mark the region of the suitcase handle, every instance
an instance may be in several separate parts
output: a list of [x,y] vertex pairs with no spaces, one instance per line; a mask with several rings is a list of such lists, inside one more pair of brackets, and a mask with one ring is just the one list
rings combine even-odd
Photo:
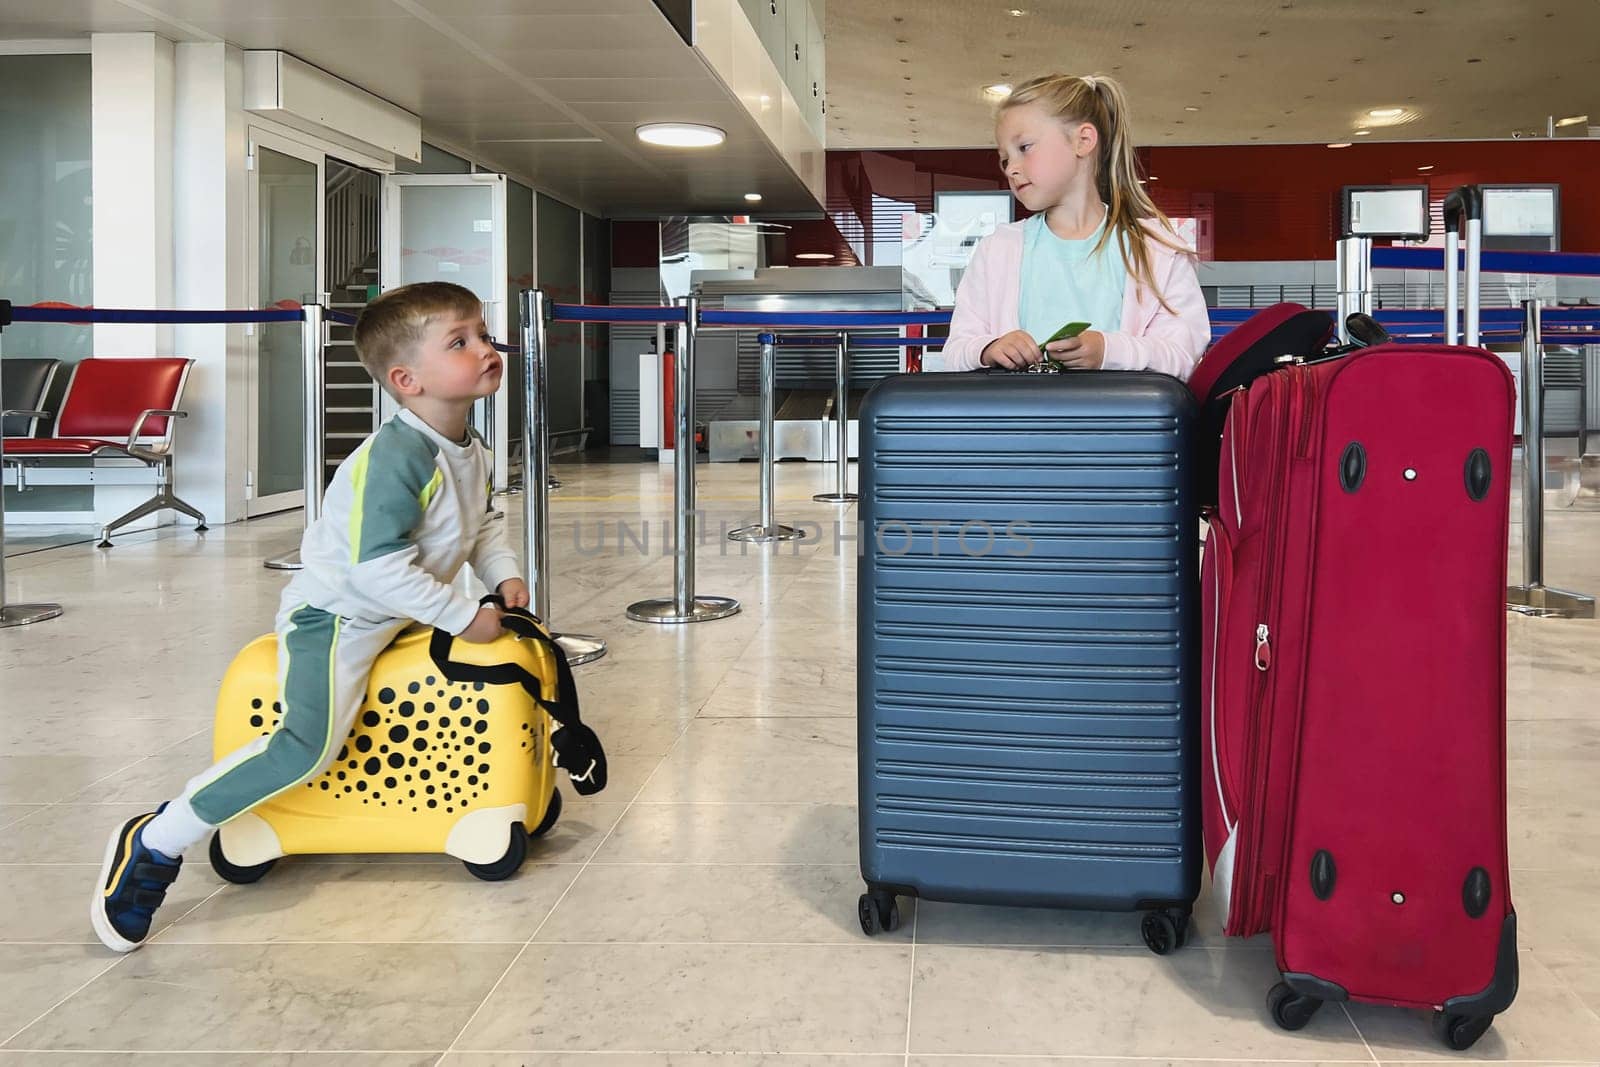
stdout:
[[581,796],[599,793],[607,784],[607,762],[603,747],[596,733],[581,721],[575,683],[564,649],[546,631],[537,617],[522,608],[508,608],[498,594],[482,597],[480,605],[495,604],[502,612],[502,627],[520,639],[535,641],[550,651],[556,666],[557,693],[554,702],[543,698],[543,681],[515,662],[490,665],[467,664],[450,658],[455,637],[435,627],[430,642],[430,655],[437,668],[449,680],[459,682],[520,685],[558,725],[550,736],[556,766],[566,768],[574,788]]

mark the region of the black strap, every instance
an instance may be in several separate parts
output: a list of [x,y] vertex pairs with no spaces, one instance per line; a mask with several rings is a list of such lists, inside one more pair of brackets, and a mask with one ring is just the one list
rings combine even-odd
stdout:
[[132,875],[135,880],[153,882],[164,885],[171,884],[177,877],[179,869],[177,865],[150,863],[136,863],[133,868]]
[[581,721],[575,683],[564,649],[545,630],[537,617],[522,608],[507,608],[500,596],[485,596],[480,603],[497,605],[503,612],[502,626],[519,638],[536,642],[550,651],[556,666],[556,698],[552,702],[543,696],[543,681],[516,662],[476,666],[451,659],[454,637],[435,627],[430,640],[430,657],[445,677],[453,682],[520,685],[559,726],[551,735],[557,765],[566,769],[577,793],[589,796],[605,788],[608,770],[602,744],[595,732]]

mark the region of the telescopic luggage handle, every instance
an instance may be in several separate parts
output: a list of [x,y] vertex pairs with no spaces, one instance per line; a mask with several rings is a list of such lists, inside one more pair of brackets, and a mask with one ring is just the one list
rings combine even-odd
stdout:
[[1482,190],[1474,184],[1457,188],[1446,197],[1443,206],[1445,237],[1446,342],[1453,345],[1460,343],[1458,282],[1461,236],[1464,227],[1466,243],[1465,282],[1466,296],[1466,344],[1475,347],[1480,345],[1480,272],[1482,228]]

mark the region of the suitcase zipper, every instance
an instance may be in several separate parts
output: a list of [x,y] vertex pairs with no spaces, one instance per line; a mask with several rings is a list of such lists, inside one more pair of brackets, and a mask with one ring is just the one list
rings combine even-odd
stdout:
[[[1298,376],[1292,372],[1268,376],[1268,397],[1275,423],[1268,437],[1273,446],[1267,484],[1272,492],[1264,515],[1266,544],[1263,556],[1264,567],[1258,611],[1254,662],[1259,675],[1253,698],[1249,780],[1252,791],[1250,834],[1239,857],[1238,870],[1253,873],[1261,850],[1265,819],[1263,814],[1267,800],[1266,751],[1271,746],[1271,653],[1269,617],[1276,607],[1278,558],[1287,498],[1285,459],[1294,413],[1293,401],[1299,397]],[[1261,879],[1262,891],[1250,895],[1245,917],[1249,925],[1241,932],[1254,933],[1259,927],[1261,913],[1271,902],[1266,888],[1275,878],[1276,872],[1259,871],[1253,876]]]

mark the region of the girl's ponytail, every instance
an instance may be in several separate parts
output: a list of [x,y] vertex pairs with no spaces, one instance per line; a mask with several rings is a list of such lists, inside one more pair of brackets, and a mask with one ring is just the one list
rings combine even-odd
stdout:
[[[1140,183],[1136,153],[1128,128],[1128,107],[1125,92],[1115,79],[1098,75],[1078,76],[1057,74],[1034,79],[1017,88],[1001,106],[1001,110],[1037,101],[1062,122],[1090,122],[1100,134],[1096,163],[1096,182],[1099,195],[1108,208],[1107,225],[1093,252],[1099,254],[1113,235],[1117,238],[1125,263],[1137,286],[1154,293],[1165,309],[1172,312],[1156,286],[1153,266],[1146,242],[1147,235],[1184,254],[1190,254],[1167,217],[1156,206]],[[1157,227],[1147,227],[1144,220],[1153,220]]]

